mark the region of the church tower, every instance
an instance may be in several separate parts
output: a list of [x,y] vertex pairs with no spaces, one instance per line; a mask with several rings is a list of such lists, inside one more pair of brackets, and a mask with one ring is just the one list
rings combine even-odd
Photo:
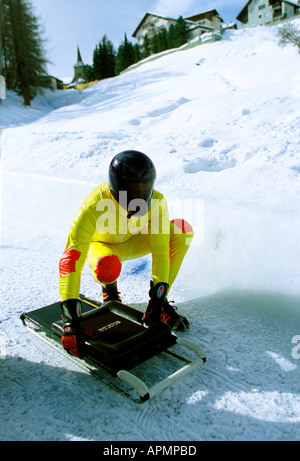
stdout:
[[80,83],[84,81],[84,77],[85,66],[82,60],[79,48],[77,45],[77,61],[75,65],[74,66],[74,77],[73,81],[77,83]]

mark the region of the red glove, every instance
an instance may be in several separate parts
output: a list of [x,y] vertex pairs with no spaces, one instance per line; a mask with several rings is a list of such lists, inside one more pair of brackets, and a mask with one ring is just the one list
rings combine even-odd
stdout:
[[64,333],[61,339],[61,342],[65,350],[73,356],[83,358],[84,354],[84,341],[83,334],[82,330],[80,326],[81,312],[81,303],[76,299],[70,299],[61,303],[61,307],[63,314],[62,318],[64,323]]
[[68,335],[65,333],[63,337],[62,335],[61,342],[64,348],[67,352],[73,356],[81,358],[83,357],[82,354],[79,353],[79,348],[77,342],[77,335],[75,334]]

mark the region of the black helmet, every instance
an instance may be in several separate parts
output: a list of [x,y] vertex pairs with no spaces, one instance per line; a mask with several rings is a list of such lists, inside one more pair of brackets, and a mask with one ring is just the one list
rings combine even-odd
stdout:
[[[153,163],[148,156],[139,151],[127,150],[116,155],[111,162],[109,169],[109,185],[114,198],[118,201],[120,205],[127,209],[131,200],[139,199],[145,202],[147,206],[143,206],[135,202],[135,209],[138,205],[140,208],[139,214],[142,215],[146,214],[150,206],[153,194],[154,184],[156,177],[156,171]],[[120,192],[124,192],[123,196]]]

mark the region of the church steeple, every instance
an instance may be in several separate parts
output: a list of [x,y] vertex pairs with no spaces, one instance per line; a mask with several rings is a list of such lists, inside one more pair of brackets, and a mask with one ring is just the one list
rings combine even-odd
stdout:
[[77,63],[75,64],[80,64],[82,65],[83,63],[80,52],[79,47],[78,45],[77,48]]
[[74,77],[73,81],[80,82],[82,82],[84,79],[84,72],[85,66],[82,59],[80,51],[79,46],[77,46],[77,61],[75,65],[74,66]]

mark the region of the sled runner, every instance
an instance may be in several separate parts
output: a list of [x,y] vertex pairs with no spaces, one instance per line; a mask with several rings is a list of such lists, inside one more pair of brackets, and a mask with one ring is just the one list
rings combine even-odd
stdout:
[[[118,385],[120,381],[129,385],[139,396],[139,402],[143,402],[151,398],[176,381],[205,363],[205,352],[201,346],[185,338],[179,338],[172,333],[168,325],[162,322],[154,322],[146,327],[142,321],[142,312],[115,300],[102,304],[80,295],[82,306],[82,313],[81,326],[85,333],[85,355],[82,360],[74,358],[66,353],[61,345],[61,337],[63,333],[63,323],[61,319],[61,310],[59,302],[21,315],[21,320],[28,330],[75,362],[87,371],[124,394],[132,398],[131,394]],[[185,364],[178,368],[178,364],[175,372],[150,387],[132,371],[137,366],[161,354],[166,354]],[[171,348],[177,345],[182,346],[195,354],[196,358],[191,360],[175,352]],[[114,377],[113,381],[107,380],[107,376]]]

